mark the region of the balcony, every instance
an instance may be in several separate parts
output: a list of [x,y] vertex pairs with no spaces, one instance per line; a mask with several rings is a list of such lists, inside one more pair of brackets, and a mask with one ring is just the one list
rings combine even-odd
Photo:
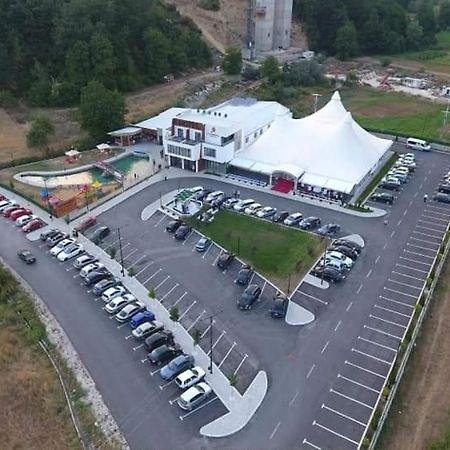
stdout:
[[187,145],[190,146],[195,146],[201,143],[201,141],[197,141],[190,139],[186,139],[185,137],[173,135],[168,138],[169,141],[173,141],[174,143]]

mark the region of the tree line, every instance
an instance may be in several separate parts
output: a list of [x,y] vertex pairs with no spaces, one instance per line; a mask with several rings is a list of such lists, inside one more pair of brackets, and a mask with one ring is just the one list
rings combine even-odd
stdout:
[[211,64],[211,54],[200,33],[191,20],[180,16],[172,6],[168,6],[159,0],[0,0],[0,90],[21,98],[25,97],[34,106],[60,106],[78,103],[82,89],[91,81],[96,81],[108,89],[124,92],[160,82],[170,73],[176,74],[191,68],[202,68]]
[[436,33],[440,30],[444,30],[450,27],[450,2],[446,0],[442,1],[434,0],[294,0],[294,15],[303,22],[311,49],[322,52],[328,55],[335,55],[343,59],[362,54],[393,54],[411,50],[416,50],[434,44],[436,40]]

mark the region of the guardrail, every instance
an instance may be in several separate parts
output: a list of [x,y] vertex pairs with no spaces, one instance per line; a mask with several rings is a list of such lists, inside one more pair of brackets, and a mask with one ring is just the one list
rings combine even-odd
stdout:
[[[425,284],[423,286],[414,309],[414,313],[411,316],[399,346],[399,351],[391,366],[377,400],[376,406],[373,410],[363,435],[359,444],[358,448],[367,448],[370,450],[374,450],[390,410],[394,398],[401,381],[405,369],[424,319],[430,305],[435,288],[450,248],[450,224],[448,224],[440,245],[432,264],[428,272]],[[401,354],[400,352],[408,337],[410,335],[407,348]],[[385,404],[381,406],[380,402],[384,395],[385,398]],[[392,383],[392,387],[387,386],[389,382]],[[386,396],[386,388],[390,390]],[[398,371],[394,374],[394,368]],[[379,419],[375,416],[380,414]],[[432,279],[431,285],[428,281]]]

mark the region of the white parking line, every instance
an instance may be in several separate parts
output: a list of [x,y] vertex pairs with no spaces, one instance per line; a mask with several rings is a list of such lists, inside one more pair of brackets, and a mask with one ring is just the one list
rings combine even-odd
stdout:
[[[223,336],[227,333],[226,332],[224,329],[212,346],[212,349],[214,349]],[[210,349],[207,353],[207,356],[209,356],[211,352],[211,351]]]
[[217,367],[220,369],[220,368],[233,349],[236,345],[236,342],[233,342],[232,346],[230,348],[227,352],[222,360]]
[[417,296],[411,294],[407,294],[400,291],[395,290],[385,287],[384,286],[384,290],[388,290],[388,291],[396,293],[412,298],[417,299]]
[[392,334],[382,330],[366,325],[363,325],[363,328],[368,329],[381,334],[387,336],[394,338],[400,341],[402,340],[402,337],[395,335]]
[[375,264],[377,264],[380,258],[380,256],[381,255],[377,256],[376,261],[375,259]]
[[374,356],[359,350],[354,348],[352,348],[351,351],[362,355],[367,357],[368,358],[384,363],[388,365],[391,365],[391,362],[385,360]]
[[119,243],[119,239],[118,239],[114,241],[103,249],[105,251],[106,251],[111,247],[112,247],[118,243]]
[[383,296],[380,295],[379,298],[383,300],[398,304],[402,305],[403,306],[408,307],[412,309],[414,309],[414,305],[409,304],[396,300],[391,299],[387,297]]
[[416,287],[406,283],[401,282],[388,278],[388,280],[387,281],[398,284],[399,285],[405,286],[409,288],[419,290],[420,292],[421,288],[420,287]]
[[159,289],[163,284],[171,278],[170,274],[169,276],[168,274],[165,279],[158,284],[154,289],[155,291]]
[[305,438],[306,439],[303,439],[302,443],[305,444],[309,445],[312,448],[316,450],[322,450],[321,447],[319,447],[315,445],[310,442]]
[[370,317],[377,320],[397,326],[405,329],[406,327],[406,326],[399,324],[395,322],[384,319],[374,315],[370,314],[369,317]]
[[[392,239],[395,234],[395,230],[393,230],[390,235],[390,236]],[[401,224],[401,221],[400,222]]]
[[450,217],[450,214],[440,212],[436,211],[431,211],[427,209],[425,209],[424,212],[430,213],[432,214],[439,215],[447,217]]
[[325,352],[329,344],[329,341],[327,341],[323,348],[322,347],[321,354],[323,354]]
[[351,379],[340,374],[338,374],[337,377],[361,387],[378,394],[380,392],[375,389],[366,385]]
[[418,245],[412,244],[408,242],[408,243],[405,244],[410,247],[414,247],[418,249],[429,251],[435,253],[436,251],[436,249],[434,249],[428,248],[422,245]]
[[345,364],[354,367],[363,371],[379,377],[383,379],[383,381],[386,377],[385,376],[371,370],[365,368],[356,364],[352,363],[349,361],[345,361]]
[[160,267],[155,273],[145,280],[142,284],[145,286],[148,282],[149,281],[155,276],[163,270]]
[[160,372],[160,371],[162,367],[160,368],[159,368],[155,370],[150,372],[150,375],[153,376],[157,373]]
[[264,280],[264,284],[261,290],[260,296],[259,299],[262,297],[264,290],[267,284],[267,282],[268,281]]
[[162,391],[163,390],[168,386],[174,383],[175,380],[171,380],[173,381],[166,382],[165,384],[159,385],[159,387]]
[[427,237],[432,238],[439,240],[441,240],[442,233],[440,236],[432,235],[425,233],[414,230],[412,233]]
[[450,209],[443,207],[436,206],[431,204],[428,204],[427,208],[435,209],[439,211],[445,211],[446,213],[450,213]]
[[437,229],[420,225],[416,225],[416,228],[424,229],[428,231],[432,231],[437,233],[441,233],[445,230],[439,229]]
[[359,294],[363,287],[363,284],[361,284],[358,289],[356,293]]
[[441,224],[434,222],[421,219],[418,219],[418,223],[419,222],[431,225],[439,226],[443,226],[442,232],[443,231],[446,229],[446,224]]
[[214,247],[214,244],[210,244],[208,248],[206,250],[202,256],[202,259],[204,259],[209,251],[210,249]]
[[290,401],[289,404],[290,408],[293,405],[297,398],[300,392],[298,391],[296,391],[296,392]]
[[411,316],[394,310],[393,310],[375,304],[374,307],[380,309],[381,309],[388,312],[402,316],[409,319],[410,317]]
[[189,327],[188,327],[186,331],[189,332],[196,324],[206,312],[206,310],[203,310],[200,314]]
[[[207,334],[211,327],[211,324],[210,324],[201,335],[200,337],[201,339]],[[215,320],[214,319],[212,323],[213,325],[215,324]]]
[[144,345],[145,344],[141,344],[135,347],[133,347],[133,351],[135,351],[143,347]]
[[175,306],[189,293],[185,292],[178,298],[178,299],[174,304],[173,306]]
[[347,307],[346,310],[346,312],[350,312],[349,311],[352,306],[353,302],[351,301]]
[[218,399],[218,397],[216,396],[207,402],[202,404],[198,407],[194,409],[183,415],[179,416],[180,420],[182,420],[187,417],[199,410],[210,404],[214,401]]
[[314,363],[308,372],[306,376],[307,380],[309,378],[313,371],[315,367],[315,365]]
[[138,249],[134,249],[133,251],[128,254],[128,255],[123,258],[124,261],[127,259],[131,256],[138,251]]
[[[401,219],[397,222],[397,226],[400,226],[402,222],[402,219]],[[392,236],[394,232],[393,232],[391,236],[392,238]]]
[[190,238],[194,233],[194,231],[193,229],[185,239],[182,244],[183,246],[187,243]]
[[271,440],[272,440],[281,424],[281,420],[275,427],[269,438]]
[[438,247],[440,246],[440,243],[422,239],[411,236],[409,239],[412,240],[424,243]]
[[[424,215],[420,216],[423,217],[431,219],[434,221],[440,221],[445,223],[446,224],[448,223],[448,219],[446,217],[445,219],[443,218],[433,216],[429,216]],[[450,217],[449,215],[444,214],[445,216],[449,216]],[[435,214],[437,213],[432,213]]]
[[378,343],[374,341],[364,338],[360,336],[359,336],[356,338],[363,341],[374,345],[385,349],[390,350],[396,353],[397,351],[397,349],[394,349],[388,346],[381,344]]
[[434,256],[431,256],[416,252],[411,251],[404,249],[403,252],[410,254],[416,255],[421,257],[429,259],[434,260]]
[[366,275],[366,278],[369,278],[372,272],[372,269],[370,269]]
[[398,275],[404,277],[417,280],[422,282],[426,280],[425,279],[409,275],[401,273],[396,271],[392,271],[392,274]]
[[149,263],[135,275],[136,277],[146,270],[149,267],[154,264],[154,261],[153,261]]
[[303,295],[314,300],[326,305],[328,305],[328,302],[322,300],[309,294],[303,292],[299,290],[296,292],[298,292]]
[[431,264],[430,263],[418,261],[413,259],[401,256],[399,258],[403,260],[409,261],[415,263],[425,265],[429,267]]
[[217,262],[219,259],[222,253],[222,251],[221,249],[218,255],[214,261],[213,260],[212,266],[214,266],[218,263]]
[[336,332],[340,326],[342,322],[341,319],[337,324],[334,330]]
[[155,228],[159,226],[161,223],[162,222],[163,222],[166,217],[164,214],[159,221],[154,225]]
[[330,392],[347,399],[354,402],[355,403],[368,408],[368,409],[372,409],[374,407],[372,406],[348,396],[332,388],[330,388]]
[[411,270],[412,270],[423,273],[428,274],[428,271],[421,269],[419,269],[404,265],[397,263],[396,262],[396,266],[405,268]]
[[234,375],[236,375],[236,374],[241,367],[244,362],[247,358],[248,356],[246,353],[238,366],[234,372]]
[[164,302],[162,301],[175,290],[179,285],[179,283],[176,283],[162,298],[161,296],[160,302]]
[[195,299],[192,303],[184,312],[179,318],[179,321],[181,321],[181,320],[189,311],[197,302]]
[[145,254],[142,256],[128,267],[127,270],[128,270],[133,267],[137,264],[143,259],[147,256]]
[[366,424],[355,419],[340,412],[329,407],[324,404],[322,404],[321,408],[329,411],[344,418],[360,425],[364,427],[366,426]]

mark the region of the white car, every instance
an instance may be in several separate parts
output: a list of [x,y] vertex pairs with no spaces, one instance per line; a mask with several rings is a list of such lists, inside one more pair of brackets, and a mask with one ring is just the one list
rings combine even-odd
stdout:
[[252,199],[244,199],[246,200],[241,200],[233,206],[233,209],[239,212],[245,211],[244,210],[249,206],[256,202]]
[[270,206],[267,206],[257,211],[255,215],[260,218],[269,218],[276,214],[277,210],[277,209]]
[[197,194],[203,191],[204,188],[201,186],[198,186],[194,187],[187,189],[194,194]]
[[34,215],[25,215],[16,219],[15,224],[15,226],[20,227],[24,226],[32,220],[36,219],[38,217]]
[[209,194],[208,194],[205,200],[205,202],[210,203],[224,196],[224,192],[222,191],[215,191]]
[[122,286],[116,286],[108,289],[102,294],[102,299],[105,303],[109,303],[114,298],[126,293],[126,289]]
[[6,200],[6,199],[0,202],[0,212],[7,208],[8,207],[17,205],[17,203],[15,201],[11,200]]
[[185,410],[191,410],[201,403],[206,400],[209,395],[211,395],[212,391],[211,387],[205,382],[200,382],[190,388],[181,395],[176,403],[180,406],[179,407]]
[[97,261],[97,258],[94,257],[88,254],[82,254],[84,255],[80,256],[74,261],[73,266],[78,269],[80,269],[84,266],[90,263],[93,263]]
[[262,209],[262,205],[258,203],[253,203],[253,204],[244,209],[245,214],[250,215],[251,215],[255,214],[258,210]]
[[79,243],[74,243],[63,249],[64,250],[57,255],[57,259],[60,261],[66,261],[76,256],[77,256],[84,251],[83,245]]
[[128,293],[121,296],[116,297],[109,302],[105,307],[105,310],[110,314],[115,314],[117,313],[123,308],[127,305],[136,301],[136,299],[132,294],[128,294]]
[[298,223],[302,220],[303,216],[302,213],[294,213],[292,214],[291,214],[285,219],[283,223],[286,225],[291,226],[298,225]]
[[404,154],[400,154],[400,158],[404,159],[405,158],[409,158],[415,161],[415,154],[413,153],[406,153]]
[[86,278],[89,273],[95,270],[101,269],[104,268],[104,264],[100,263],[101,262],[97,262],[95,263],[89,264],[81,269],[80,274],[81,277]]
[[196,366],[183,372],[176,377],[175,380],[176,385],[181,389],[187,389],[199,382],[205,377],[205,372],[200,366]]
[[66,238],[68,239],[64,239],[50,249],[50,254],[53,256],[57,256],[57,255],[68,247],[75,242],[75,238]]
[[223,208],[230,209],[234,207],[239,201],[238,199],[234,198],[230,198],[226,200],[222,205]]
[[164,325],[161,321],[153,320],[155,321],[145,322],[143,323],[137,327],[132,331],[133,336],[137,339],[143,339],[148,336],[164,329]]
[[337,251],[331,251],[326,253],[326,260],[331,259],[336,260],[341,262],[349,269],[353,267],[354,262],[352,259]]

